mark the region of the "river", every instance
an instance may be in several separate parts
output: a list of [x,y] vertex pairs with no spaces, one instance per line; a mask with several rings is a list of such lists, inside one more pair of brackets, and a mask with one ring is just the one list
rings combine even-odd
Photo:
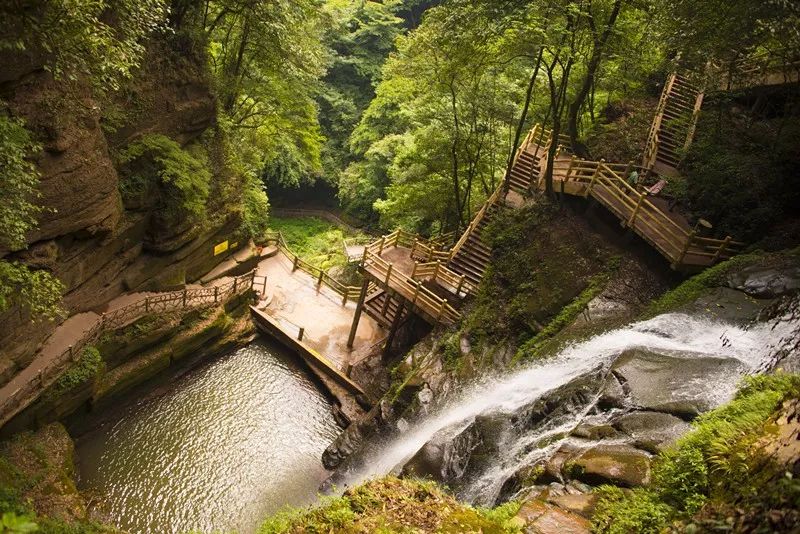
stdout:
[[254,532],[265,517],[287,505],[301,505],[314,502],[319,484],[327,475],[320,461],[321,452],[340,432],[330,413],[330,405],[304,371],[282,348],[262,339],[248,346],[197,367],[142,399],[132,399],[113,408],[100,425],[77,437],[80,488],[97,497],[100,516],[129,533],[163,533],[227,531]]

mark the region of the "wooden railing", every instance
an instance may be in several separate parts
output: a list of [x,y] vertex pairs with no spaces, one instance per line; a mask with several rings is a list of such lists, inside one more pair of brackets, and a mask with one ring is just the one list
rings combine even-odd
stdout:
[[676,78],[676,73],[673,72],[670,76],[661,93],[654,118],[649,131],[647,141],[643,155],[642,166],[647,169],[651,169],[655,164],[658,152],[659,142],[659,138],[658,133],[661,127],[661,124],[668,97]]
[[448,288],[454,292],[456,296],[460,297],[475,293],[477,288],[466,280],[465,275],[461,275],[451,270],[441,261],[435,261],[426,263],[416,263],[410,277],[416,280],[424,280],[436,282],[443,287]]
[[72,362],[79,360],[85,348],[97,342],[103,334],[124,327],[145,316],[217,305],[225,302],[231,298],[252,289],[255,278],[255,271],[234,278],[230,281],[212,288],[187,289],[172,292],[155,294],[102,315],[76,342],[69,346],[39,371],[35,378],[11,393],[0,405],[0,427],[33,402],[42,392],[56,381]]
[[686,263],[688,258],[692,256],[692,263],[702,264],[706,261],[710,264],[730,257],[741,251],[746,244],[735,241],[729,236],[722,240],[698,236],[694,231],[684,228],[648,199],[648,194],[630,185],[620,173],[622,168],[629,168],[624,164],[607,164],[603,161],[597,162],[573,157],[566,162],[562,161],[554,164],[554,175],[565,182],[576,182],[584,185],[583,195],[587,197],[591,195],[619,218],[623,224],[633,229],[648,241],[672,262],[673,266],[678,266]]
[[715,63],[711,67],[712,72],[717,72],[721,78],[720,85],[722,89],[731,89],[739,80],[743,86],[752,82],[755,78],[773,73],[783,73],[783,80],[777,80],[771,83],[786,83],[797,81],[800,69],[800,50],[793,47],[785,47],[773,50],[765,50],[754,54],[744,55],[737,54],[732,61]]
[[360,286],[347,286],[329,275],[326,271],[307,262],[290,250],[281,232],[272,232],[266,234],[263,241],[266,243],[274,243],[282,254],[291,260],[293,265],[292,270],[302,270],[317,279],[317,289],[324,285],[341,296],[343,306],[348,300],[357,301],[360,294]]
[[398,293],[408,302],[419,309],[435,321],[450,324],[457,322],[462,315],[446,300],[424,286],[420,280],[416,280],[394,268],[393,264],[386,261],[368,246],[365,250],[362,264],[364,268],[376,280],[378,285],[385,288],[390,288]]

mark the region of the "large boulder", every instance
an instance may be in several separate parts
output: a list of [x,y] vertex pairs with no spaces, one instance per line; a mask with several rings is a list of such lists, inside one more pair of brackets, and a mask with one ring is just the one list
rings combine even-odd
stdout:
[[642,451],[627,445],[598,445],[585,451],[572,461],[568,467],[571,476],[590,484],[610,483],[627,487],[632,487],[646,485],[650,480],[650,457]]
[[637,447],[653,453],[661,452],[690,429],[690,425],[684,421],[670,414],[657,412],[634,412],[617,417],[612,423],[613,427],[632,438],[632,444]]
[[736,378],[745,371],[743,364],[736,359],[703,357],[690,354],[680,357],[657,353],[641,349],[633,349],[625,352],[616,360],[612,367],[613,372],[622,380],[629,393],[628,401],[637,407],[648,410],[669,413],[685,419],[690,419],[727,401],[732,397],[737,382]]
[[744,292],[753,297],[762,299],[767,298],[775,298],[794,290],[800,289],[800,266],[789,266],[782,268],[753,265],[731,275],[728,280],[729,286],[733,288]]
[[420,478],[430,478],[442,482],[460,479],[466,470],[472,452],[481,442],[481,435],[476,425],[472,423],[463,428],[446,428],[434,435],[405,465],[402,472],[404,476],[412,476]]

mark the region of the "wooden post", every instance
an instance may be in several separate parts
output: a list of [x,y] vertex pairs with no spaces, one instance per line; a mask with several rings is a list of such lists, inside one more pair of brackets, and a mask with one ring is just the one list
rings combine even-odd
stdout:
[[323,282],[324,272],[321,268],[320,270],[317,282],[317,292],[319,292],[319,290]]
[[73,352],[73,345],[69,345],[68,347],[69,357],[70,361],[75,361],[75,360]]
[[601,168],[605,161],[604,159],[601,159],[596,168],[593,174],[588,188],[585,194],[585,197],[588,197],[599,175]]
[[238,277],[234,277],[233,289],[233,293],[236,294],[237,290],[238,282]]
[[293,264],[292,271],[293,272],[297,269],[299,257],[296,255],[295,255],[293,260]]
[[304,334],[304,329],[303,327],[299,327],[298,335],[297,339],[299,340],[297,341],[302,341]]
[[392,322],[389,335],[384,346],[383,357],[385,358],[389,355],[391,350],[391,346],[395,337],[401,321],[406,302],[405,299],[401,298],[396,311],[396,314]]
[[184,308],[186,307],[187,297],[187,289],[185,289],[183,290],[182,299],[182,308]]
[[393,267],[393,263],[390,263],[387,270],[385,280],[384,282],[386,286],[388,286],[392,272]]
[[391,297],[391,295],[388,289],[384,291],[385,299],[384,297],[384,302],[381,309],[381,316],[385,317],[390,303]]
[[419,262],[415,260],[414,265],[414,266],[412,270],[411,276],[412,280],[415,276],[418,268]]
[[447,302],[446,300],[442,300],[439,309],[437,313],[436,320],[439,321],[444,312]]
[[627,164],[624,172],[623,179],[627,182],[629,176],[633,165],[633,160],[630,160]]
[[694,238],[696,233],[693,229],[689,234],[686,241],[685,245],[680,255],[675,264],[677,267],[682,262],[689,249]]
[[347,343],[347,348],[352,349],[357,330],[358,325],[364,304],[369,283],[369,279],[365,275],[362,285],[353,320]]
[[730,241],[732,240],[731,236],[726,236],[723,242],[719,247],[712,259],[712,264],[718,261],[722,253],[726,250],[729,245]]
[[382,236],[380,242],[378,254],[379,257],[382,253],[384,248],[385,240],[385,236]]
[[215,286],[214,291],[214,302],[216,303],[218,300],[218,294],[219,286]]
[[432,280],[435,281],[437,278],[439,274],[441,262],[439,261],[437,261],[434,270],[434,272]]
[[148,313],[149,311],[149,296],[145,298],[145,312]]
[[564,181],[568,181],[570,178],[571,171],[574,166],[577,156],[573,154],[570,160],[570,163],[567,169]]
[[460,295],[465,279],[465,275],[461,275],[459,283],[457,287],[456,294],[457,296],[461,296]]
[[416,283],[415,292],[414,292],[412,300],[412,304],[416,302],[419,293],[421,288],[421,282],[417,280]]
[[642,203],[645,196],[644,194],[640,194],[639,199],[627,223],[628,226],[633,226],[634,222]]

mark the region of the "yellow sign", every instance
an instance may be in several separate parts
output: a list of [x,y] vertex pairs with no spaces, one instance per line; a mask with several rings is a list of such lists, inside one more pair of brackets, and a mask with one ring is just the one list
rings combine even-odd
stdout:
[[218,255],[228,250],[229,246],[229,244],[227,240],[217,244],[214,248],[214,256]]
[[237,248],[239,244],[238,241],[233,243],[230,246],[231,249],[233,249]]

